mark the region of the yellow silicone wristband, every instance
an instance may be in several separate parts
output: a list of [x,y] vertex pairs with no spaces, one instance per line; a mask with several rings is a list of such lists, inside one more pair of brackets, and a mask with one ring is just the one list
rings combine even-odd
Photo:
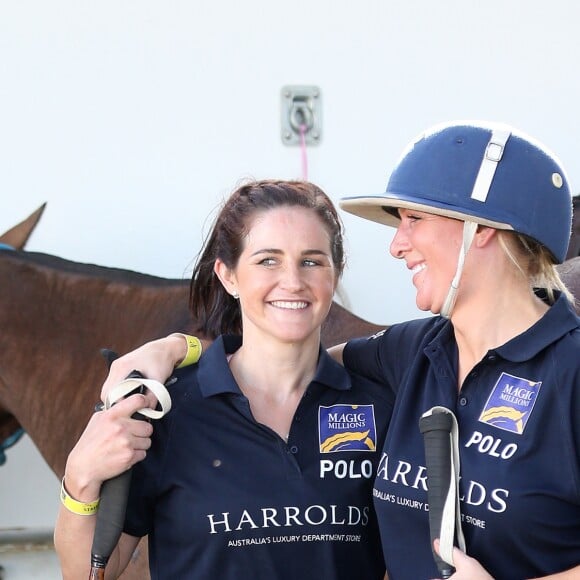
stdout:
[[88,503],[77,501],[68,494],[64,485],[64,477],[61,483],[60,499],[65,508],[71,512],[78,515],[92,515],[96,513],[99,505],[100,499]]
[[203,348],[200,339],[194,336],[188,335],[181,333],[175,333],[171,336],[180,336],[186,340],[187,348],[186,354],[182,361],[178,364],[176,368],[178,369],[189,366],[198,362],[201,356]]

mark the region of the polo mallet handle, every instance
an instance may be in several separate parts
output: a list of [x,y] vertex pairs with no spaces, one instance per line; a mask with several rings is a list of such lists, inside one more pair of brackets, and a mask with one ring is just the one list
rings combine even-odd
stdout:
[[[104,570],[111,555],[120,538],[124,523],[131,477],[131,469],[130,469],[104,482],[101,488],[100,500],[91,552],[91,571],[90,580],[99,580],[104,577]],[[102,352],[109,364],[116,358],[116,354],[103,348]],[[134,370],[127,378],[143,378],[142,374]],[[131,418],[143,420],[148,420],[142,415],[136,412]],[[99,575],[100,570],[103,575]]]
[[103,483],[101,490],[101,495],[91,552],[91,567],[97,569],[105,569],[110,556],[118,542],[122,532],[125,517],[128,495],[131,478],[131,471],[129,470]]
[[453,567],[442,559],[433,549],[433,539],[440,538],[443,512],[444,507],[450,486],[455,484],[451,481],[452,463],[450,440],[453,422],[452,416],[446,412],[434,412],[430,415],[421,417],[419,427],[424,439],[428,490],[429,516],[431,547],[436,564],[442,579],[449,578],[455,571]]

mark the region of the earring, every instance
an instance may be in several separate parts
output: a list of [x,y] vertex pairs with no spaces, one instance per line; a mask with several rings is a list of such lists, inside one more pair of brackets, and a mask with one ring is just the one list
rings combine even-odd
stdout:
[[236,300],[240,299],[239,298],[239,295],[237,291],[234,291],[232,295],[232,297]]

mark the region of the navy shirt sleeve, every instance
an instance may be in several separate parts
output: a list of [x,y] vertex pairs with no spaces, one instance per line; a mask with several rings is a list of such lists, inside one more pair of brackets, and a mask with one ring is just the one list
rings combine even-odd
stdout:
[[351,340],[346,344],[343,354],[343,362],[347,369],[373,381],[388,385],[396,393],[406,372],[419,351],[433,333],[434,329],[439,328],[443,322],[438,316],[394,325],[370,337]]

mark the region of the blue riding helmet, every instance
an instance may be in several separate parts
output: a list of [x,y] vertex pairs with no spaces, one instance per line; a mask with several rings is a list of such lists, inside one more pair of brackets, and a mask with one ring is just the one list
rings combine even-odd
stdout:
[[455,122],[434,127],[424,133],[406,149],[391,175],[385,193],[378,196],[348,197],[340,201],[341,208],[348,212],[373,221],[397,227],[399,220],[395,208],[406,208],[419,210],[524,234],[540,243],[550,251],[555,262],[560,263],[565,260],[572,226],[572,197],[565,172],[558,159],[541,144],[513,128],[498,124],[474,122]]

